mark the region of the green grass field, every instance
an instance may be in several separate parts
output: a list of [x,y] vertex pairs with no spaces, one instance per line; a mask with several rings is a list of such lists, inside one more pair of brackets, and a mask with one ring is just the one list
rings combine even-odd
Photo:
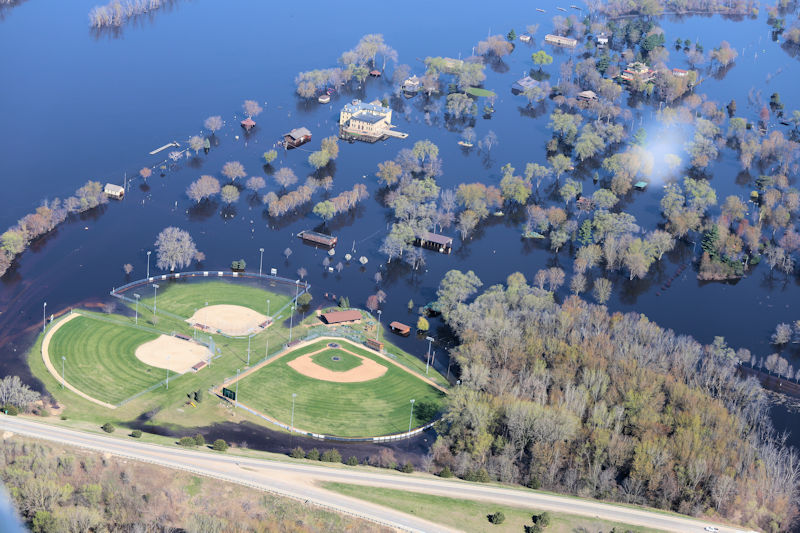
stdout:
[[157,338],[155,334],[128,327],[117,325],[81,316],[71,320],[60,328],[52,338],[49,347],[49,353],[52,364],[60,373],[62,366],[62,356],[66,357],[65,366],[66,381],[87,394],[99,400],[115,404],[166,378],[165,371],[144,364],[135,357],[135,350],[139,345]]
[[291,420],[292,393],[296,393],[294,417],[295,426],[309,431],[347,437],[383,435],[408,431],[411,399],[415,399],[415,414],[411,426],[416,427],[430,421],[417,415],[430,417],[443,400],[443,393],[393,364],[367,351],[345,342],[343,346],[354,353],[371,359],[387,367],[387,371],[381,378],[359,383],[334,383],[306,377],[289,367],[287,363],[300,356],[324,348],[329,341],[321,340],[282,357],[239,381],[239,401],[287,424]]
[[[286,295],[256,287],[233,282],[213,281],[202,282],[162,282],[157,297],[157,309],[165,310],[186,318],[190,317],[199,309],[207,305],[215,305],[226,304],[243,306],[263,314],[267,315],[267,300],[269,300],[269,311],[273,315],[294,297],[294,288],[286,288]],[[142,289],[142,303],[152,308],[153,302],[153,288]],[[275,290],[283,290],[282,285]],[[288,317],[288,313],[284,312],[284,316]],[[127,295],[132,298],[132,294]]]
[[[338,372],[344,372],[361,365],[361,360],[357,357],[343,350],[337,349],[327,349],[311,357],[313,362],[327,369]],[[334,356],[340,359],[335,361]]]
[[[378,504],[417,516],[434,522],[466,531],[521,532],[525,526],[533,526],[533,514],[541,514],[541,510],[523,508],[398,490],[349,484],[327,482],[322,484],[323,488],[342,494]],[[550,525],[543,530],[549,533],[571,533],[579,531],[609,531],[613,530],[640,533],[654,533],[662,530],[646,528],[562,513],[550,512]],[[502,524],[496,525],[489,523],[487,516],[501,510],[506,518]]]

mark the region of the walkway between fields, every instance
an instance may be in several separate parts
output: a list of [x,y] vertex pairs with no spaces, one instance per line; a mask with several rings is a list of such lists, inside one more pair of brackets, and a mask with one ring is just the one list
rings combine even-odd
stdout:
[[52,326],[46,333],[43,339],[41,351],[44,363],[49,373],[68,389],[85,399],[102,406],[111,409],[116,409],[116,406],[99,400],[90,396],[79,390],[66,381],[57,371],[54,367],[50,358],[49,351],[49,344],[52,337],[62,326],[74,318],[81,315],[73,312],[60,320]]

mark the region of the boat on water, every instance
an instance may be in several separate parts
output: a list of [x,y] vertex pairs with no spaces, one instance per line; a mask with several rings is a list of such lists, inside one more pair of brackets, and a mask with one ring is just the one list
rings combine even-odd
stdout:
[[570,5],[570,8],[577,10],[581,10],[583,9],[579,6],[575,5]]
[[546,12],[545,10],[540,8],[536,8],[537,11],[540,12],[544,13]]
[[458,141],[457,145],[458,144],[460,146],[469,148],[474,146],[473,143],[468,142],[464,141]]
[[564,12],[568,11],[566,9],[561,7],[557,7],[557,9],[563,12]]
[[533,231],[529,232],[524,232],[523,234],[523,238],[530,239],[545,239],[545,236],[538,232]]
[[329,94],[323,94],[318,97],[318,102],[322,104],[326,104],[329,103],[331,99]]

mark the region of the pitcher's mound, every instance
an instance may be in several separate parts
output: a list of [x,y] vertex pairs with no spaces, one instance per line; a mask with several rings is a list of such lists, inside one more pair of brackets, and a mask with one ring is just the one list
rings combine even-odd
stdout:
[[156,339],[140,345],[135,351],[135,355],[139,360],[148,365],[159,368],[168,369],[174,372],[182,374],[188,372],[197,363],[207,361],[210,353],[207,347],[196,343],[165,335],[161,335]]
[[235,305],[211,305],[200,309],[189,318],[187,322],[204,326],[214,332],[218,331],[231,336],[240,336],[247,335],[256,331],[267,323],[268,317],[249,308]]

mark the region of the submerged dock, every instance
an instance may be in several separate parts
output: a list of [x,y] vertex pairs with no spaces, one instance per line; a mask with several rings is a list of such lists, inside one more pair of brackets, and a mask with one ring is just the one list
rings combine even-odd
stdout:
[[180,145],[177,141],[173,141],[173,142],[167,144],[160,147],[149,152],[150,155],[154,155],[169,148],[174,147],[179,147]]

